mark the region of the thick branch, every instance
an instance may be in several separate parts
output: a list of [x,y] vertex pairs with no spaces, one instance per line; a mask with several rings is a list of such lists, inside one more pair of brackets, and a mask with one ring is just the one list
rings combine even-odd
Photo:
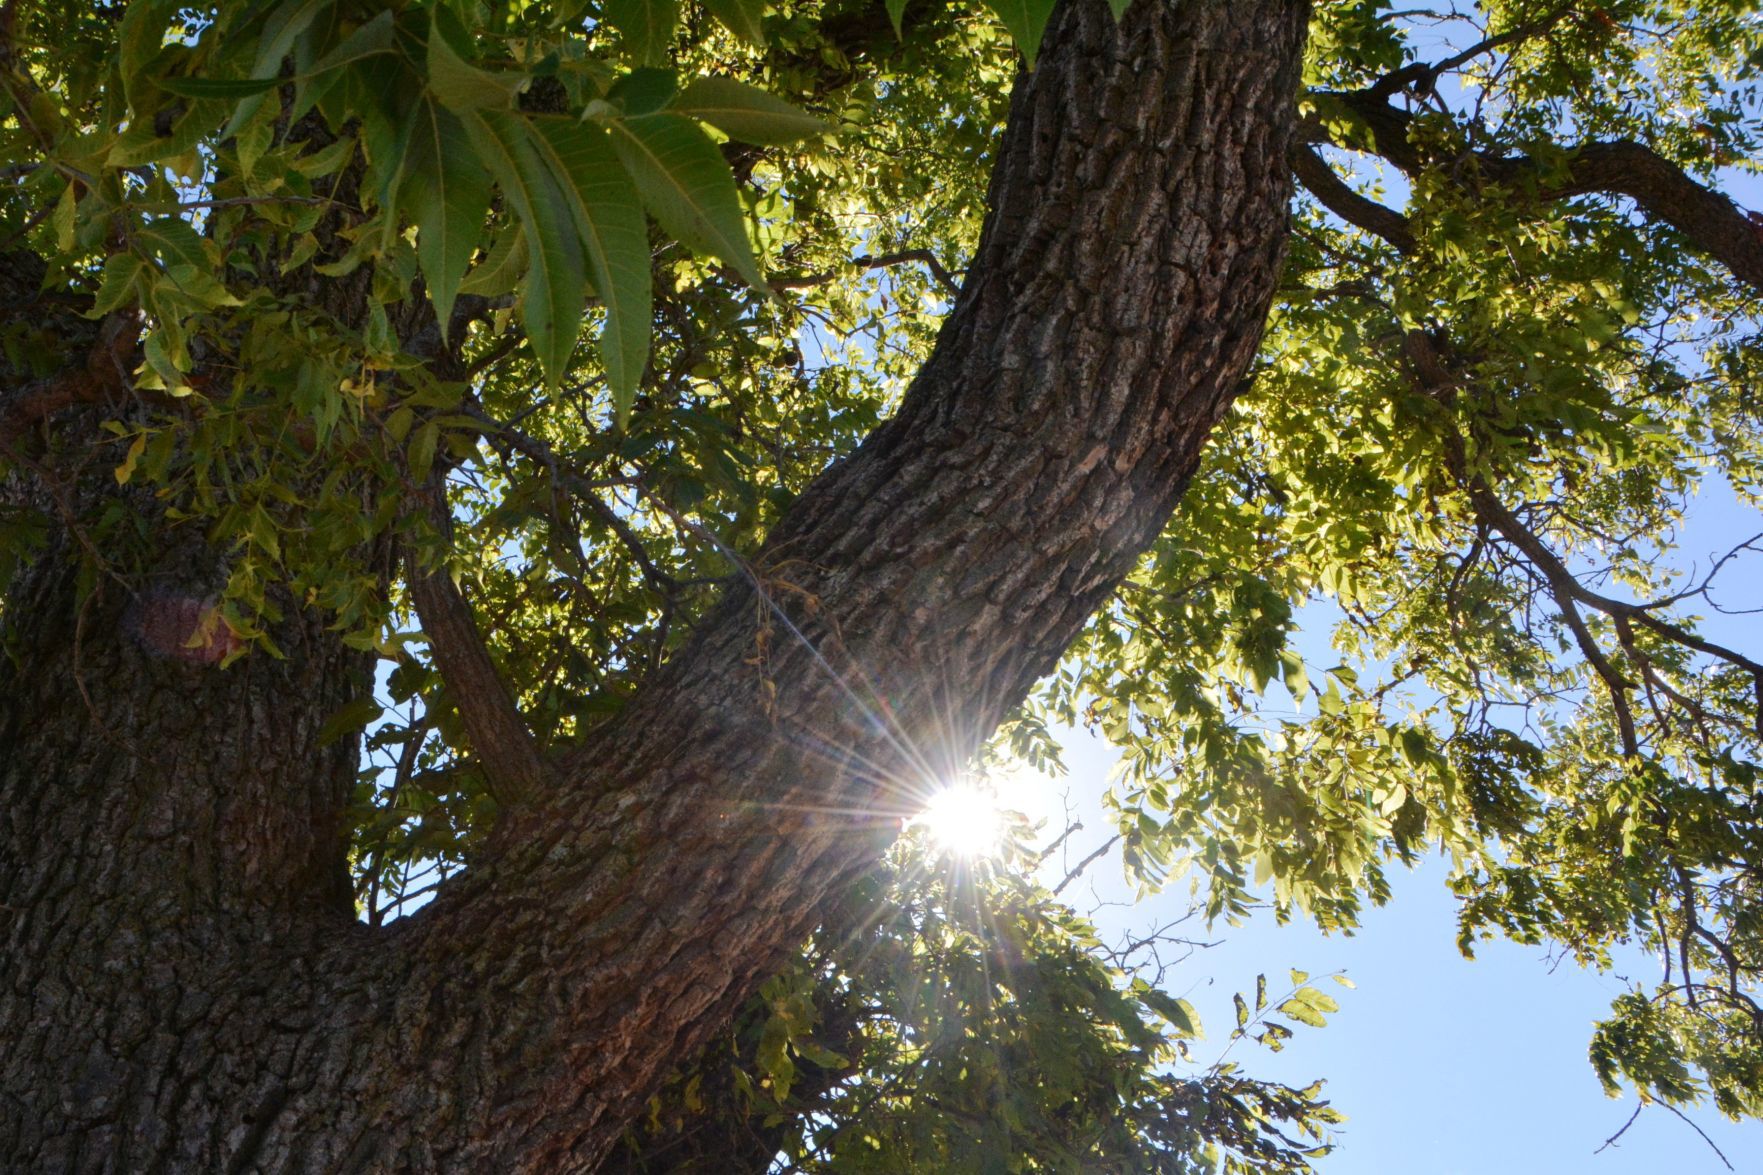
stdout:
[[[946,293],[952,296],[959,294],[959,285],[930,249],[903,250],[879,255],[864,254],[851,259],[850,266],[861,269],[879,269],[914,263],[923,264]],[[826,284],[839,276],[836,272],[815,274],[773,277],[769,283],[776,289],[790,289],[811,288]]]
[[[533,794],[544,773],[536,744],[491,657],[470,608],[444,568],[423,569],[414,557],[407,560],[411,596],[449,696],[458,710],[492,795],[504,808]],[[444,525],[437,492],[429,494],[431,520]]]
[[[875,861],[932,775],[959,764],[1057,658],[1161,530],[1194,469],[1207,434],[1243,384],[1274,288],[1286,226],[1293,99],[1307,10],[1290,2],[1134,4],[1119,24],[1102,0],[1075,0],[1056,11],[1039,66],[1020,83],[991,189],[992,211],[956,309],[897,416],[803,494],[753,565],[770,598],[739,584],[618,718],[601,727],[576,768],[502,823],[496,851],[409,921],[385,976],[394,1025],[426,1021],[428,1033],[388,1032],[394,1069],[352,1074],[340,1100],[296,1096],[282,1121],[375,1107],[368,1161],[470,1138],[476,1151],[445,1150],[455,1164],[539,1170],[593,1165],[676,1058],[692,1054],[820,919],[829,902]],[[444,1115],[407,1082],[413,1072],[460,1075]]]
[[[1370,90],[1319,95],[1339,102],[1371,131],[1376,153],[1412,176],[1430,167],[1471,160],[1481,178],[1545,201],[1599,192],[1632,198],[1647,215],[1678,230],[1702,251],[1728,267],[1737,278],[1763,291],[1763,229],[1729,198],[1689,177],[1684,171],[1644,145],[1627,140],[1588,143],[1565,147],[1559,163],[1547,163],[1526,155],[1499,155],[1473,150],[1458,158],[1431,158],[1409,137],[1413,117]],[[1311,141],[1324,141],[1325,133],[1318,122],[1309,131]]]
[[1302,186],[1324,206],[1348,223],[1379,236],[1404,254],[1411,253],[1416,245],[1407,217],[1354,191],[1313,148],[1307,145],[1294,145],[1291,159],[1294,173]]
[[104,319],[94,343],[82,361],[44,379],[25,384],[12,391],[0,391],[0,445],[11,446],[28,430],[58,411],[77,404],[116,399],[129,393],[133,382],[130,375],[140,334],[140,322],[134,314],[112,313]]

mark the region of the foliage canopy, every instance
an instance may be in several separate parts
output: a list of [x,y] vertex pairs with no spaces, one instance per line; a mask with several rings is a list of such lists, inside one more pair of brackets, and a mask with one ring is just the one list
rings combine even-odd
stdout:
[[[374,693],[333,716],[333,737],[366,736],[354,817],[357,903],[376,924],[470,861],[520,774],[495,762],[433,647],[434,610],[470,601],[493,665],[543,752],[570,745],[620,709],[813,477],[874,429],[929,351],[978,237],[990,151],[1053,5],[1033,0],[947,6],[927,0],[557,0],[547,3],[44,1],[0,8],[4,249],[49,315],[5,318],[0,468],[16,475],[95,460],[229,553],[230,580],[193,644],[220,639],[227,658],[279,655],[270,628],[289,607],[314,606],[383,666]],[[1631,947],[1658,955],[1664,978],[1621,996],[1591,1042],[1591,1060],[1610,1091],[1763,1115],[1762,665],[1710,625],[1759,551],[1747,543],[1686,574],[1672,541],[1695,495],[1763,493],[1757,305],[1763,229],[1715,193],[1756,172],[1763,20],[1748,2],[1500,0],[1434,13],[1368,0],[1321,0],[1313,16],[1288,268],[1253,381],[1215,432],[1207,462],[1162,540],[996,741],[991,754],[1056,765],[1055,726],[1088,724],[1125,755],[1114,797],[1128,870],[1148,887],[1192,878],[1211,917],[1236,921],[1257,901],[1338,928],[1387,895],[1390,864],[1448,853],[1465,951],[1488,935],[1558,943],[1592,967]],[[1186,1063],[1201,1026],[1019,867],[956,868],[910,836],[706,1057],[687,1058],[620,1160],[638,1170],[738,1153],[804,1170],[1305,1169],[1335,1116],[1320,1096]],[[80,518],[87,583],[127,582],[154,538],[102,504]],[[1297,975],[1286,998],[1244,997],[1237,1030],[1277,1047],[1293,1023],[1320,1024],[1334,1001]],[[40,501],[0,499],[0,580],[31,555],[49,523]],[[1307,663],[1290,639],[1302,606],[1334,613],[1339,665]],[[73,401],[104,405],[102,439],[42,427]],[[94,356],[77,387],[59,376],[72,337]],[[1274,689],[1299,715],[1265,718]]]

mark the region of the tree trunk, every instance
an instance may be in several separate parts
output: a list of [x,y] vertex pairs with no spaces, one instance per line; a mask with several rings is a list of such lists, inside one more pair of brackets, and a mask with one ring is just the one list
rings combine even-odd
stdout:
[[375,934],[349,920],[340,827],[355,748],[318,745],[318,721],[363,688],[362,667],[307,616],[287,622],[285,662],[252,655],[226,670],[194,630],[205,600],[203,556],[167,536],[163,590],[73,605],[72,535],[62,535],[5,603],[15,661],[0,669],[0,792],[6,944],[0,1002],[0,1154],[25,1169],[587,1170],[605,1155],[670,1066],[699,1047],[809,931],[829,898],[873,861],[935,778],[956,768],[1059,655],[1163,526],[1254,354],[1276,278],[1287,213],[1287,161],[1306,5],[1136,0],[1118,28],[1102,0],[1072,0],[1053,17],[1039,67],[1018,86],[991,189],[992,210],[958,305],[898,415],[808,490],[735,589],[624,714],[507,813],[489,852],[422,911]]

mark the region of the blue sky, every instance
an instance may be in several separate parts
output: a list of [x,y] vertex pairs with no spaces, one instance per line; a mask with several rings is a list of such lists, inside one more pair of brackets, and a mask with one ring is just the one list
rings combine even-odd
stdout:
[[[1201,1011],[1208,1037],[1195,1048],[1196,1058],[1208,1063],[1229,1043],[1232,993],[1253,990],[1257,973],[1267,973],[1270,995],[1284,991],[1290,967],[1323,974],[1346,973],[1356,988],[1320,984],[1342,1004],[1325,1029],[1296,1028],[1297,1036],[1277,1056],[1244,1042],[1231,1053],[1253,1075],[1300,1084],[1327,1078],[1327,1094],[1350,1117],[1320,1168],[1324,1175],[1505,1175],[1588,1172],[1588,1175],[1713,1175],[1727,1169],[1694,1130],[1658,1106],[1647,1108],[1614,1147],[1592,1153],[1630,1117],[1634,1101],[1608,1100],[1585,1057],[1593,1023],[1625,987],[1621,979],[1583,971],[1568,962],[1553,967],[1548,951],[1504,942],[1487,942],[1467,961],[1456,951],[1454,902],[1444,885],[1445,863],[1433,858],[1413,873],[1392,877],[1395,895],[1388,907],[1367,911],[1362,929],[1352,936],[1325,936],[1306,922],[1277,926],[1270,911],[1232,929],[1222,924],[1210,935],[1196,918],[1181,929],[1188,937],[1211,939],[1171,972],[1166,987]],[[1099,739],[1071,730],[1064,739],[1070,775],[1056,786],[1068,793],[1086,832],[1078,834],[1076,856],[1107,837],[1100,802],[1114,755]],[[1169,890],[1134,906],[1103,904],[1093,913],[1108,939],[1180,915],[1187,907],[1186,886],[1178,880]],[[1739,1172],[1763,1172],[1763,1124],[1733,1124],[1709,1108],[1691,1113]],[[1123,903],[1130,895],[1112,855],[1065,894],[1081,911],[1100,902]],[[1639,956],[1622,973],[1649,985],[1658,975],[1657,963]]]
[[[1216,940],[1171,971],[1164,986],[1197,1006],[1209,1033],[1194,1055],[1208,1063],[1229,1043],[1233,992],[1253,990],[1257,973],[1267,973],[1270,995],[1285,990],[1290,967],[1318,976],[1343,971],[1356,985],[1352,991],[1322,984],[1342,1005],[1326,1029],[1303,1028],[1278,1056],[1242,1042],[1231,1054],[1253,1074],[1301,1085],[1322,1076],[1329,1098],[1349,1116],[1334,1152],[1319,1164],[1323,1175],[1526,1175],[1565,1172],[1605,1175],[1717,1175],[1728,1168],[1694,1129],[1661,1107],[1647,1107],[1614,1146],[1597,1149],[1631,1117],[1635,1101],[1607,1099],[1585,1055],[1593,1026],[1630,980],[1649,987],[1659,979],[1659,963],[1637,953],[1604,976],[1555,961],[1546,949],[1489,941],[1468,961],[1455,947],[1455,903],[1444,886],[1447,864],[1434,857],[1413,873],[1393,872],[1394,901],[1367,913],[1357,934],[1325,936],[1303,921],[1280,927],[1266,910],[1242,927],[1217,926],[1210,936],[1197,917],[1181,929],[1189,937]],[[1074,863],[1107,837],[1111,826],[1100,805],[1116,757],[1103,741],[1081,730],[1062,733],[1068,776],[1025,805],[1057,818],[1065,801],[1083,824],[1066,858]],[[1090,913],[1110,940],[1180,915],[1188,906],[1186,882],[1133,906],[1115,854],[1095,864],[1063,896]],[[1671,558],[1686,572],[1763,529],[1763,517],[1715,479],[1692,505]],[[1706,1106],[1688,1113],[1738,1172],[1763,1172],[1763,1124],[1733,1123]],[[1763,617],[1709,615],[1702,631],[1739,649],[1763,649]],[[1754,602],[1763,555],[1728,568],[1714,597],[1729,608]],[[1299,642],[1311,663],[1331,664],[1325,625],[1312,625]],[[1046,866],[1054,881],[1064,874],[1057,859]]]

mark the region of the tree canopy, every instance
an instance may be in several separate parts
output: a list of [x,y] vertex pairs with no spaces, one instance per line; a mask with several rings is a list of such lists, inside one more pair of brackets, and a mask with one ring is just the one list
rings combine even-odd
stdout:
[[[1672,555],[1696,496],[1763,494],[1757,299],[1763,288],[1763,219],[1722,194],[1756,173],[1763,15],[1749,2],[1514,0],[1396,11],[1385,0],[1317,0],[1275,172],[1194,179],[1290,202],[1290,234],[1252,369],[1179,429],[1207,439],[1198,468],[1161,477],[1181,506],[1139,555],[1117,510],[1085,531],[1125,577],[1075,571],[1050,586],[1094,613],[1073,641],[965,679],[935,650],[900,646],[884,672],[844,653],[834,554],[807,557],[813,484],[859,447],[879,455],[929,416],[901,398],[989,291],[1055,321],[1035,235],[995,245],[1019,270],[987,269],[981,230],[1009,185],[999,137],[1052,141],[1059,112],[1125,99],[1071,67],[1055,102],[1029,84],[1089,17],[1129,30],[1165,1],[707,0],[69,2],[12,0],[0,7],[0,251],[0,613],[14,665],[29,665],[42,565],[74,576],[70,703],[102,710],[80,668],[87,617],[112,607],[134,649],[220,681],[323,665],[321,747],[354,779],[342,811],[355,915],[374,930],[473,875],[492,888],[560,845],[556,779],[615,770],[593,749],[659,681],[679,684],[723,614],[748,618],[719,679],[804,758],[861,775],[870,746],[842,727],[798,726],[787,673],[829,672],[848,699],[847,723],[894,742],[878,801],[830,791],[814,818],[855,829],[868,848],[801,921],[800,950],[766,955],[709,1044],[664,1057],[607,1169],[1306,1171],[1325,1150],[1336,1109],[1193,1046],[1236,1033],[1272,1047],[1336,1007],[1306,975],[1239,996],[1237,1025],[1209,1025],[1032,876],[1033,839],[990,864],[953,861],[903,825],[941,779],[1014,761],[1057,767],[1056,728],[1088,725],[1124,755],[1111,798],[1130,876],[1147,889],[1188,883],[1220,924],[1269,901],[1277,915],[1344,929],[1389,895],[1392,868],[1447,853],[1464,951],[1490,936],[1556,943],[1589,967],[1636,948],[1659,959],[1660,979],[1633,983],[1589,1041],[1591,1063],[1611,1094],[1763,1115],[1763,656],[1718,634],[1720,613],[1750,607],[1759,546]],[[1168,135],[1199,159],[1282,137],[1210,109]],[[1134,300],[1086,270],[1121,336],[1177,334],[1161,292]],[[868,607],[911,613],[928,582],[906,559],[883,563]],[[1130,236],[1131,202],[1071,201],[1072,232]],[[1308,662],[1291,640],[1301,611],[1332,617],[1339,664]],[[1169,278],[1195,323],[1231,315],[1210,273]],[[215,556],[199,587],[166,584],[162,554],[195,543]],[[1142,230],[1204,253],[1239,226],[1193,220]],[[1036,351],[995,393],[1032,404]],[[541,977],[496,999],[568,1002]],[[437,992],[506,982],[488,971],[447,974]],[[636,862],[610,800],[592,818]],[[985,597],[1014,607],[1006,550]],[[1106,143],[1079,180],[1106,186]],[[1070,507],[1049,471],[1047,513]]]

